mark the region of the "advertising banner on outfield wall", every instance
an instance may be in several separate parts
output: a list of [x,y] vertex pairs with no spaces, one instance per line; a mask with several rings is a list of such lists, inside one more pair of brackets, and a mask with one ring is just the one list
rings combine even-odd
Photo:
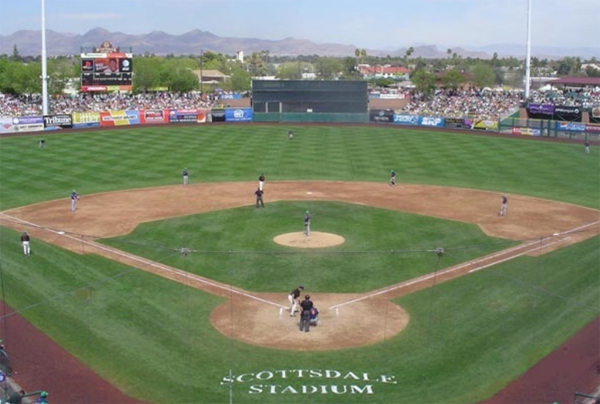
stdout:
[[171,109],[173,110],[169,110],[169,123],[197,123],[198,119],[198,109],[185,109],[175,110]]
[[591,124],[587,124],[586,126],[585,124],[585,129],[587,132],[591,132],[598,133],[600,132],[600,125]]
[[169,123],[169,109],[143,109],[139,111],[140,122],[143,124],[164,124]]
[[462,118],[445,118],[444,126],[447,128],[462,129],[470,129],[472,124],[468,121]]
[[140,116],[138,110],[132,110],[128,111],[108,111],[100,112],[100,127],[109,127],[120,126],[135,125],[140,124]]
[[413,115],[402,115],[394,114],[393,119],[393,123],[405,125],[418,125],[419,120],[419,116]]
[[525,127],[513,127],[512,130],[512,134],[515,135],[540,136],[541,134],[540,129]]
[[554,120],[574,122],[581,122],[582,118],[582,112],[583,112],[581,107],[565,106],[555,106],[554,113]]
[[14,127],[11,116],[6,118],[0,118],[0,134],[9,133],[13,133],[14,131]]
[[211,118],[212,122],[224,122],[225,120],[225,110],[223,109],[212,109],[211,112]]
[[248,122],[252,121],[253,117],[253,112],[251,108],[237,108],[235,109],[231,108],[225,110],[225,122]]
[[74,128],[83,128],[100,127],[100,112],[77,112],[72,114],[72,122]]
[[591,110],[589,116],[590,123],[596,123],[600,124],[600,105],[596,105],[591,108]]
[[556,130],[563,131],[573,131],[582,132],[586,130],[586,125],[582,123],[572,122],[556,122]]
[[419,121],[418,121],[420,126],[440,127],[444,127],[445,119],[440,117],[429,117],[419,116]]
[[69,128],[73,128],[73,123],[72,116],[68,114],[57,114],[53,115],[44,115],[43,119],[44,123],[44,130],[53,130]]
[[198,113],[197,118],[197,122],[199,123],[203,123],[207,122],[208,112],[208,110],[204,110],[200,109],[196,112]]
[[370,122],[386,123],[390,123],[394,122],[394,111],[390,109],[383,110],[373,109],[374,110],[370,110],[369,116]]
[[542,104],[532,103],[527,106],[528,117],[532,119],[552,119],[555,110],[554,105],[550,104]]
[[31,132],[40,131],[44,130],[44,122],[42,116],[29,116],[25,117],[16,117],[12,118],[12,121],[14,132]]
[[498,121],[492,120],[483,119],[479,120],[475,120],[469,122],[471,122],[471,127],[472,129],[485,130],[498,130]]

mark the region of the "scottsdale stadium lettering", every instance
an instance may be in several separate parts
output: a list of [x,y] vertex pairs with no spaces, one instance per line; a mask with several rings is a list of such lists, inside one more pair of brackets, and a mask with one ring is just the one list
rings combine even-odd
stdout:
[[317,394],[321,395],[330,394],[342,395],[347,394],[375,394],[374,385],[379,384],[398,384],[393,375],[372,375],[366,372],[343,372],[335,370],[292,369],[288,370],[262,371],[255,373],[246,373],[222,377],[221,385],[237,383],[248,383],[248,394]]

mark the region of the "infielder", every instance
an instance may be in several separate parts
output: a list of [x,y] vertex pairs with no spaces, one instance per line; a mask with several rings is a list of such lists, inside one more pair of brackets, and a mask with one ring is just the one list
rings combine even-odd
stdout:
[[501,206],[499,214],[501,216],[506,216],[507,206],[508,201],[506,196],[503,195],[502,197]]
[[299,297],[301,293],[302,290],[304,290],[304,286],[300,285],[291,292],[288,296],[288,302],[289,300],[291,306],[290,313],[290,317],[295,316],[295,314],[297,307],[299,303]]
[[259,208],[259,203],[264,209],[263,194],[264,192],[260,189],[258,189],[255,191],[256,199],[256,208]]
[[304,233],[306,237],[310,236],[310,223],[311,217],[309,211],[306,211],[304,219],[304,223],[305,229]]
[[393,187],[395,187],[396,181],[396,174],[394,170],[392,169],[390,173],[390,180],[389,185]]
[[265,183],[265,177],[263,173],[262,172],[258,179],[259,183],[259,190],[262,191],[263,191],[264,181]]
[[74,189],[71,193],[70,197],[71,201],[71,211],[73,212],[75,211],[77,207],[77,203],[80,198],[79,193],[78,195]]
[[30,254],[30,236],[26,233],[28,232],[23,232],[20,239],[23,248],[23,252],[25,256],[31,255]]
[[183,179],[183,184],[184,186],[188,184],[188,169],[186,168],[185,167],[182,173]]

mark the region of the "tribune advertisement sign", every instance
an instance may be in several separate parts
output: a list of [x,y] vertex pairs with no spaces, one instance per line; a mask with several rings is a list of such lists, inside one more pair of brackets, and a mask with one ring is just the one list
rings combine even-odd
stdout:
[[73,128],[73,122],[71,114],[56,114],[54,115],[44,115],[43,119],[44,123],[44,130],[55,130],[62,129]]

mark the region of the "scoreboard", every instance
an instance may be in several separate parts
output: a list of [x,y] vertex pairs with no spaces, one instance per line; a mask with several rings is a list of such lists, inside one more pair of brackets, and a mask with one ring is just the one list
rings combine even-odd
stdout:
[[81,53],[81,92],[88,92],[127,91],[132,91],[132,76],[133,72],[132,53],[128,53],[120,52],[118,48],[105,47],[103,43],[103,47],[93,49],[93,52]]

